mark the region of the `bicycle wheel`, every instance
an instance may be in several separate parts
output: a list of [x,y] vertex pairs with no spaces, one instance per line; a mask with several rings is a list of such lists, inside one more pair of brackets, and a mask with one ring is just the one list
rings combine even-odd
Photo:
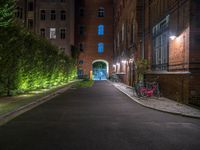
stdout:
[[145,87],[140,87],[139,92],[140,97],[146,97],[147,95],[147,93]]

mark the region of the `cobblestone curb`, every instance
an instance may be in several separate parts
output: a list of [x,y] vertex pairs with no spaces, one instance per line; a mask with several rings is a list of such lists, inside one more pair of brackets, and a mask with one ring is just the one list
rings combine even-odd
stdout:
[[18,108],[8,113],[1,115],[0,116],[0,126],[4,125],[5,124],[16,117],[36,107],[44,103],[61,94],[68,90],[73,84],[74,83],[78,81],[74,81],[70,82],[67,86],[66,84],[67,87],[62,88],[52,93],[48,94],[48,95],[38,99],[38,100],[35,101]]
[[134,101],[139,104],[145,107],[163,112],[171,113],[172,114],[179,115],[187,117],[195,118],[200,119],[200,110],[189,106],[181,103],[176,102],[172,100],[170,100],[166,98],[162,97],[158,99],[154,98],[150,98],[142,99],[138,98],[137,96],[133,94],[133,90],[132,87],[126,85],[122,83],[114,83],[110,81],[107,81],[120,91],[126,95]]

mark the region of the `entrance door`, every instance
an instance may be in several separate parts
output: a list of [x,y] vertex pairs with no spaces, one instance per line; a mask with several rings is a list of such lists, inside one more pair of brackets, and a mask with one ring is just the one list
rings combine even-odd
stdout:
[[106,63],[102,62],[95,62],[93,65],[93,80],[107,80],[107,67]]

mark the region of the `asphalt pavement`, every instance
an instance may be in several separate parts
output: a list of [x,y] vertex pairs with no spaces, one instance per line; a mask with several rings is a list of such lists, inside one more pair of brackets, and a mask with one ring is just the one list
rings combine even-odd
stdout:
[[166,113],[154,110],[141,106],[133,101],[106,81],[96,81],[93,87],[89,88],[81,88],[77,89],[73,88],[45,103],[29,111],[0,127],[0,150],[200,150],[200,120]]

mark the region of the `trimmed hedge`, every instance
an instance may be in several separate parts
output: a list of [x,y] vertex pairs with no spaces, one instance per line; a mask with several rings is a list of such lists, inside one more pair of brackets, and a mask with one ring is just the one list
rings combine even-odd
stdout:
[[59,54],[58,48],[54,46],[48,41],[30,32],[24,28],[18,25],[12,25],[5,27],[0,27],[0,95],[12,95],[17,93],[21,93],[29,91],[52,87],[67,82],[72,79],[76,77],[76,66],[75,60],[68,57],[63,54]]

